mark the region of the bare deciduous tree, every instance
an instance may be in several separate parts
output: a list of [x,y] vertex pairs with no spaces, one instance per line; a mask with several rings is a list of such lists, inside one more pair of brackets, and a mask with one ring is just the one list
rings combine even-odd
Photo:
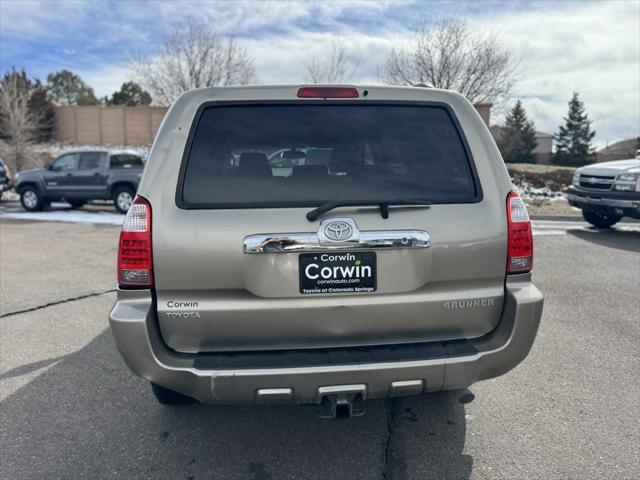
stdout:
[[160,51],[153,55],[137,55],[130,62],[130,66],[139,78],[141,83],[150,91],[155,102],[166,105],[170,104],[184,91],[195,88],[215,86],[240,85],[255,83],[256,79],[255,69],[251,60],[244,49],[238,45],[234,38],[223,38],[203,23],[190,19],[184,22],[175,24],[171,30],[163,35]]
[[29,150],[29,146],[37,140],[41,134],[42,129],[47,128],[46,111],[31,108],[30,103],[33,93],[26,81],[26,77],[14,69],[4,77],[0,85],[0,138],[2,150],[9,154],[16,172],[22,170],[25,164]]
[[446,19],[433,24],[423,24],[417,32],[412,45],[408,48],[394,48],[385,64],[383,78],[387,83],[405,85],[427,84],[434,87],[455,90],[466,97],[473,103],[500,102],[508,97],[517,80],[517,64],[512,55],[493,34],[471,29],[464,20]]
[[347,82],[354,74],[358,66],[359,60],[352,61],[348,56],[345,45],[340,40],[334,40],[331,44],[331,48],[327,55],[323,55],[317,54],[312,56],[309,61],[303,64],[303,70],[302,74],[305,82],[315,84],[326,83],[331,84]]

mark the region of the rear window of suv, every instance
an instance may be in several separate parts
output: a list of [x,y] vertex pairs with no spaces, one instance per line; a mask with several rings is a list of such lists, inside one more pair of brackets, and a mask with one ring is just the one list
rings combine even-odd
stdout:
[[413,104],[313,104],[312,103],[210,106],[203,109],[190,136],[191,140],[182,166],[176,199],[181,208],[264,208],[317,206],[329,201],[378,202],[389,201],[447,203],[469,203],[479,201],[479,191],[469,155],[457,126],[448,110],[444,107]]

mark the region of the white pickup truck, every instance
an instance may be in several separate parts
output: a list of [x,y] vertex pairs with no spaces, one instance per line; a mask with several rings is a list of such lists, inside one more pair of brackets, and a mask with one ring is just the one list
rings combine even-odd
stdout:
[[567,190],[567,197],[570,204],[581,209],[585,220],[598,228],[608,228],[615,224],[623,217],[640,218],[640,159],[637,155],[635,159],[622,160],[598,163],[579,168],[575,172],[571,186]]

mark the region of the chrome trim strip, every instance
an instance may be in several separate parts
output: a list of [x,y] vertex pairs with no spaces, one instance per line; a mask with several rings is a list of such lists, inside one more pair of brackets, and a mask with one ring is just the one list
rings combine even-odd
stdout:
[[337,251],[371,249],[407,249],[428,248],[430,244],[430,238],[428,232],[421,230],[397,231],[391,230],[389,231],[360,231],[358,238],[342,242],[322,242],[317,233],[267,234],[261,234],[246,236],[243,242],[243,253],[248,254],[259,254],[328,251]]

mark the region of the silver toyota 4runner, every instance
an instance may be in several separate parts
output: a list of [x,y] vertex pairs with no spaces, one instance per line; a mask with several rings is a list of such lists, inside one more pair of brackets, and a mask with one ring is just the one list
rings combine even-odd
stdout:
[[359,415],[366,399],[457,389],[506,373],[526,357],[534,341],[542,312],[543,296],[531,282],[532,234],[526,206],[515,191],[491,135],[472,105],[457,93],[425,88],[312,86],[202,88],[183,94],[169,110],[159,130],[136,197],[124,221],[119,243],[117,300],[109,316],[116,345],[132,371],[149,380],[160,403],[172,404],[194,399],[206,403],[288,403],[321,405],[322,415]]

